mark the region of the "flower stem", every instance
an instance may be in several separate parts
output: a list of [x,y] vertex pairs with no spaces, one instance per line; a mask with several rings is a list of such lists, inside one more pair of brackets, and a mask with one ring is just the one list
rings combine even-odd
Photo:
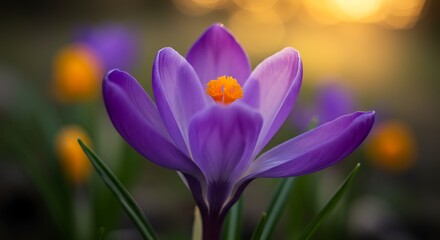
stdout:
[[203,217],[202,215],[203,227],[203,231],[202,236],[203,234],[203,240],[218,240],[220,239],[222,226],[223,224],[224,216],[212,215],[204,215]]

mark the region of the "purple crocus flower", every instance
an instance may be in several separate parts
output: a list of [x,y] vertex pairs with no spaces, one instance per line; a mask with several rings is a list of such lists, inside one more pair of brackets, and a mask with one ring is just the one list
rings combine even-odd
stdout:
[[129,28],[123,25],[107,23],[101,26],[95,27],[86,27],[79,29],[75,36],[76,42],[83,44],[90,48],[99,58],[102,62],[103,66],[107,71],[116,67],[123,68],[129,67],[135,59],[138,49],[138,41],[135,32]]
[[340,85],[335,83],[331,84],[326,84],[318,88],[317,111],[319,114],[319,124],[321,124],[333,120],[342,115],[347,114],[351,112],[356,108],[354,106],[355,102],[353,97],[350,93],[349,90]]
[[294,125],[301,129],[307,129],[315,117],[317,121],[316,124],[318,126],[329,121],[333,120],[342,115],[345,115],[355,110],[355,102],[354,98],[344,86],[336,83],[327,83],[316,87],[316,101],[308,107],[302,106],[302,108],[292,111],[291,118]]
[[292,48],[286,48],[263,61],[252,72],[247,56],[230,32],[221,25],[214,24],[195,43],[185,58],[171,48],[164,48],[158,52],[153,66],[152,85],[156,103],[149,97],[139,83],[125,71],[113,70],[106,75],[103,84],[103,96],[108,113],[115,127],[124,139],[143,156],[158,165],[180,172],[191,191],[200,210],[202,218],[204,239],[218,239],[224,217],[232,205],[236,202],[247,185],[255,178],[280,178],[302,175],[318,171],[336,163],[351,153],[367,136],[374,122],[374,112],[357,112],[342,116],[337,119],[287,141],[262,154],[260,152],[278,130],[289,114],[299,91],[302,79],[302,63],[298,52]]

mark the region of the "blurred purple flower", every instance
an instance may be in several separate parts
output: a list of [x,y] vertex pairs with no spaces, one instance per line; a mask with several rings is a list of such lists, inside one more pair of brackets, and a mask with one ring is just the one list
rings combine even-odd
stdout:
[[122,68],[127,68],[134,62],[139,46],[135,32],[125,26],[116,24],[108,24],[97,27],[86,27],[79,30],[75,37],[75,41],[88,47],[98,56],[102,63],[105,70],[109,70],[117,67]]
[[[250,63],[244,51],[228,30],[221,25],[213,25],[198,39],[185,58],[169,47],[159,51],[154,63],[152,81],[156,105],[136,80],[126,72],[115,70],[109,72],[103,81],[103,96],[108,113],[115,127],[124,139],[142,155],[160,166],[181,172],[196,201],[202,215],[204,239],[218,239],[224,217],[231,206],[236,202],[247,185],[255,178],[276,178],[296,176],[318,171],[336,163],[351,153],[367,136],[374,122],[375,112],[356,112],[339,118],[283,143],[261,155],[259,153],[277,131],[288,116],[299,91],[302,79],[302,64],[298,52],[292,48],[286,48],[263,61],[251,72]],[[244,96],[229,105],[217,104],[204,90],[204,86],[211,80],[220,76],[233,76],[243,88]],[[226,95],[228,86],[222,85],[219,89]]]
[[318,89],[318,98],[317,111],[319,114],[319,120],[318,120],[320,124],[333,120],[342,115],[347,114],[355,110],[353,96],[351,96],[349,91],[340,85],[334,84],[327,84]]
[[353,97],[347,89],[336,83],[329,83],[317,87],[315,103],[308,107],[306,106],[302,106],[293,110],[291,117],[293,124],[301,130],[307,129],[312,122],[312,121],[316,120],[316,125],[318,126],[322,124],[333,120],[340,116],[353,112],[355,109],[355,102]]

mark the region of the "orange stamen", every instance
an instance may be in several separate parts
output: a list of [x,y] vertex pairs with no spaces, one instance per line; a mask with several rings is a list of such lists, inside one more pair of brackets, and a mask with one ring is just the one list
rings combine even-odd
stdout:
[[221,76],[215,80],[211,80],[207,85],[206,93],[213,98],[215,102],[220,103],[224,105],[228,105],[238,99],[243,97],[243,91],[240,85],[237,80],[230,76]]

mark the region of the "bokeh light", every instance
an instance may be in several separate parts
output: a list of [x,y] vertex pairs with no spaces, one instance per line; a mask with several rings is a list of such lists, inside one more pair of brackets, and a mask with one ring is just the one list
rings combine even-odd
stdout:
[[234,15],[237,11],[241,10],[258,13],[264,15],[266,11],[273,11],[277,12],[278,17],[285,21],[289,20],[293,17],[300,19],[311,18],[318,23],[326,25],[344,22],[375,23],[389,28],[398,29],[407,29],[413,27],[418,20],[425,4],[425,0],[326,0],[319,1],[309,0],[303,0],[299,1],[291,0],[263,0],[259,1],[245,0],[172,0],[176,7],[182,12],[186,14],[196,16],[206,14],[212,11],[227,9]]
[[182,12],[189,15],[197,16],[206,14],[214,10],[224,8],[229,2],[229,0],[172,0],[175,6]]
[[335,24],[341,21],[340,20],[340,19],[333,14],[332,10],[334,10],[336,5],[335,4],[332,0],[315,1],[313,0],[304,0],[302,1],[305,11],[303,14],[299,15],[303,20],[304,22],[308,22],[309,18],[320,24],[328,25],[331,24]]
[[403,1],[395,0],[388,0],[388,12],[387,16],[383,22],[383,25],[396,29],[405,29],[413,27],[419,19],[422,11],[425,4],[425,0],[407,0]]
[[236,35],[243,47],[253,53],[262,55],[279,50],[284,42],[286,31],[282,19],[273,10],[269,10],[262,12],[251,12],[243,10],[239,10],[232,15],[228,22],[228,26]]
[[289,0],[278,0],[274,6],[272,7],[283,21],[286,22],[295,18],[295,16],[298,16],[300,10],[302,10],[301,7],[301,1]]
[[379,13],[378,12],[381,8],[381,4],[383,4],[383,0],[335,0],[335,5],[341,12],[341,14],[345,14],[348,19],[358,20],[362,20],[371,16],[372,16]]
[[425,3],[425,0],[410,0],[406,1],[392,0],[328,0],[321,2],[306,0],[302,0],[311,17],[321,23],[328,24],[334,24],[340,22],[378,23],[385,26],[397,29],[403,29],[411,27],[416,23]]
[[277,0],[261,0],[257,1],[251,0],[234,0],[235,3],[241,8],[245,10],[252,11],[260,11],[267,10],[274,6],[277,2]]

